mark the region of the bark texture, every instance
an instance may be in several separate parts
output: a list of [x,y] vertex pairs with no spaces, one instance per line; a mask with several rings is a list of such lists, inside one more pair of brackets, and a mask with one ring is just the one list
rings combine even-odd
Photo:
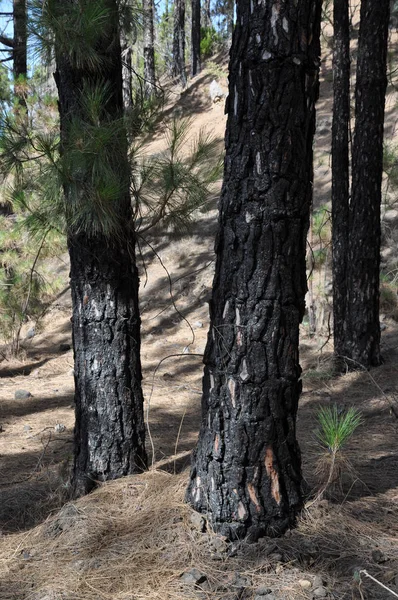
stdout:
[[356,367],[360,365],[366,368],[380,363],[379,282],[381,227],[380,222],[381,190],[383,163],[383,136],[385,95],[387,82],[386,69],[389,14],[390,0],[362,0],[361,7],[355,100],[356,117],[352,165],[352,194],[350,208],[350,230],[349,269],[347,280],[348,301],[347,308],[347,332],[345,348],[345,356],[356,362],[349,365]]
[[348,0],[334,0],[334,9],[333,92],[332,158],[332,238],[333,260],[333,304],[334,326],[334,349],[338,362],[345,351],[344,347],[347,328],[346,321],[347,299],[347,265],[349,245],[349,140],[350,114],[350,48],[349,7]]
[[174,6],[174,17],[173,40],[173,67],[172,71],[174,76],[178,77],[183,87],[185,87],[187,83],[185,69],[185,0],[176,0]]
[[148,98],[154,94],[156,82],[155,69],[154,35],[154,11],[153,0],[143,0],[144,26],[144,76],[145,96]]
[[192,17],[191,40],[191,72],[193,77],[200,72],[201,68],[200,46],[201,38],[201,0],[192,0],[191,4],[192,10]]
[[14,29],[13,50],[13,72],[15,84],[14,83],[15,94],[18,100],[19,105],[26,108],[25,92],[23,82],[27,77],[27,13],[26,0],[13,0],[13,25]]
[[212,27],[211,12],[210,0],[203,0],[203,27],[208,28]]
[[[75,496],[89,492],[97,482],[116,478],[144,469],[146,465],[144,441],[143,399],[141,387],[140,342],[140,324],[138,304],[138,276],[135,264],[130,198],[128,189],[127,144],[125,134],[110,142],[111,146],[105,149],[109,158],[109,167],[116,170],[123,182],[123,193],[114,202],[120,224],[118,234],[111,240],[100,233],[94,234],[76,230],[74,224],[74,205],[86,192],[94,173],[84,171],[84,167],[71,173],[64,185],[67,214],[71,217],[68,233],[68,242],[71,264],[71,283],[73,307],[73,340],[75,364],[75,400],[76,406],[75,451],[72,485]],[[86,113],[82,107],[82,93],[86,86],[108,84],[107,102],[101,114],[102,124],[120,123],[123,111],[122,68],[118,26],[117,4],[115,0],[105,0],[112,19],[98,38],[97,49],[101,56],[101,67],[96,70],[76,66],[62,47],[58,49],[56,79],[59,92],[59,104],[61,127],[61,145],[64,155],[71,146],[71,132],[76,130],[76,117],[85,126]],[[62,0],[61,10],[66,12],[74,0]]]
[[217,261],[210,312],[211,322],[204,362],[202,421],[197,449],[194,454],[187,499],[196,510],[208,514],[212,527],[231,538],[248,536],[254,540],[263,535],[279,535],[292,525],[302,504],[300,452],[296,438],[296,415],[301,388],[298,350],[299,324],[303,317],[306,286],[305,253],[312,192],[312,146],[315,123],[315,104],[318,94],[319,40],[321,1],[302,0],[283,4],[238,1],[236,25],[231,48],[224,181],[220,204],[219,227],[216,244]]
[[126,115],[130,115],[133,109],[132,90],[132,49],[126,33],[122,30],[120,36],[121,47],[122,63],[122,74],[123,96],[123,101],[124,111]]

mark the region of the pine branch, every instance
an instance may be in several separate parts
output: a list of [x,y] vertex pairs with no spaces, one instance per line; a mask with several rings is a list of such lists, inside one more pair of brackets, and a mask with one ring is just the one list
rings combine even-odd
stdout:
[[0,35],[0,43],[12,49],[14,48],[14,41],[6,36]]

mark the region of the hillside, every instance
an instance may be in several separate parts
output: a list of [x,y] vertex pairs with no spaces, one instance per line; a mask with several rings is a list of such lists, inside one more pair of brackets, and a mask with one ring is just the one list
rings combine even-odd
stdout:
[[[54,273],[64,278],[64,291],[52,304],[35,335],[24,340],[25,359],[4,358],[0,364],[0,599],[5,600],[178,600],[187,599],[230,600],[246,599],[291,600],[321,597],[341,599],[387,599],[390,593],[359,572],[364,569],[398,594],[398,422],[395,414],[398,397],[398,326],[386,309],[383,315],[383,355],[386,363],[369,373],[351,373],[337,377],[333,376],[328,321],[330,310],[330,231],[327,220],[313,240],[313,249],[327,254],[316,266],[311,286],[318,310],[318,335],[309,337],[307,323],[302,326],[301,353],[304,388],[299,410],[298,429],[306,484],[314,495],[320,484],[316,471],[322,453],[314,435],[318,406],[336,403],[342,408],[354,405],[363,413],[363,422],[347,446],[343,477],[333,486],[329,497],[306,507],[296,529],[278,541],[266,538],[254,545],[230,544],[210,531],[202,532],[203,524],[183,501],[190,459],[199,428],[202,366],[201,361],[208,329],[208,303],[214,270],[213,246],[217,220],[216,198],[210,210],[197,214],[191,235],[150,233],[149,245],[140,244],[139,259],[141,286],[143,382],[148,429],[147,444],[152,466],[148,473],[103,485],[88,497],[67,503],[67,484],[74,424],[73,374],[67,256],[54,263]],[[223,144],[225,119],[223,103],[211,103],[208,87],[216,74],[226,91],[225,60],[214,64],[190,82],[186,91],[171,86],[165,117],[176,114],[192,118],[192,136],[205,126]],[[326,215],[330,199],[331,55],[325,42],[315,148],[314,209]],[[384,210],[384,266],[387,272],[397,268],[398,211],[389,193]],[[386,129],[390,141],[396,141],[395,118],[396,90],[389,88]],[[155,154],[164,149],[164,121],[146,141],[146,151]],[[387,286],[394,291],[390,278]]]

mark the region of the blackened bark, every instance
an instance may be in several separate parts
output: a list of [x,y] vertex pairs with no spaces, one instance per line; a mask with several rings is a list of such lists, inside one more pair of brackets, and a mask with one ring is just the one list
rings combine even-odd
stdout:
[[154,94],[156,81],[155,70],[154,34],[154,13],[153,0],[143,0],[144,26],[144,62],[145,96],[148,98]]
[[26,0],[13,0],[13,25],[14,29],[13,50],[13,63],[14,89],[16,97],[20,106],[26,108],[26,100],[25,98],[26,92],[24,88],[24,82],[27,76],[27,15]]
[[200,72],[201,68],[200,46],[201,38],[201,0],[192,0],[191,4],[192,8],[192,18],[191,41],[191,72],[193,77]]
[[334,327],[334,351],[338,361],[345,351],[344,347],[346,334],[347,284],[346,274],[349,244],[349,138],[350,116],[350,42],[349,5],[348,0],[334,0],[334,8],[333,91],[334,100],[333,105],[332,148],[332,237],[333,259],[333,305]]
[[347,331],[345,355],[354,362],[349,365],[368,367],[380,364],[379,283],[380,251],[381,230],[380,219],[382,173],[383,165],[383,136],[385,95],[387,82],[386,69],[389,10],[390,5],[389,0],[362,0],[358,49],[355,116],[356,114],[352,167],[352,195],[350,207],[350,233],[349,268],[347,280],[348,297],[347,312]]
[[[84,159],[64,184],[66,211],[69,217],[68,242],[71,264],[71,283],[73,307],[73,340],[75,363],[75,400],[76,406],[75,451],[72,484],[74,496],[86,493],[99,481],[117,478],[144,469],[146,464],[140,358],[140,324],[138,304],[138,277],[135,263],[131,208],[129,192],[126,133],[113,139],[105,149],[109,161],[108,167],[115,170],[121,179],[123,192],[115,201],[114,209],[120,221],[119,233],[111,240],[103,234],[76,230],[73,205],[85,194],[94,173],[84,173]],[[81,99],[86,86],[108,86],[107,100],[98,125],[120,123],[123,111],[122,70],[118,25],[117,5],[115,0],[105,0],[111,17],[103,33],[99,37],[96,50],[101,54],[101,66],[96,70],[76,66],[56,39],[57,63],[56,79],[59,93],[62,150],[64,157],[71,145],[71,132],[76,130],[76,119],[80,120],[83,131],[88,121]],[[59,9],[66,12],[74,0],[60,0]]]
[[307,288],[305,262],[306,242],[312,193],[312,147],[318,86],[320,14],[321,0],[303,0],[285,4],[238,1],[236,26],[231,48],[225,166],[216,249],[217,261],[210,312],[211,322],[205,356],[202,405],[202,421],[197,449],[194,454],[187,499],[197,511],[208,513],[212,527],[231,538],[247,536],[255,539],[262,535],[279,535],[292,525],[301,506],[301,464],[295,424],[301,384],[298,350],[299,328],[304,312],[304,299]]
[[176,0],[174,7],[174,17],[173,40],[173,75],[179,79],[183,87],[186,87],[185,59],[185,0]]

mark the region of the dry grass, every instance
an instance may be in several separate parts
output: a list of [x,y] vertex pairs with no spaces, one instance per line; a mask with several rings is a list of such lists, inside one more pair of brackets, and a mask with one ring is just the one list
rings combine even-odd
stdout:
[[[332,505],[324,500],[303,514],[296,530],[279,540],[264,539],[253,545],[240,544],[236,555],[228,557],[228,552],[216,552],[214,542],[216,536],[210,532],[203,534],[191,527],[190,520],[191,510],[183,501],[187,472],[177,476],[160,471],[151,472],[106,484],[89,496],[67,504],[55,515],[28,532],[10,535],[1,539],[0,554],[1,600],[177,600],[183,598],[228,600],[237,597],[232,595],[237,571],[249,581],[244,598],[254,598],[254,590],[260,585],[268,586],[277,597],[292,600],[310,598],[311,594],[300,587],[299,580],[321,574],[336,593],[335,598],[344,598],[343,590],[354,593],[356,584],[352,576],[355,568],[369,568],[372,548],[380,548],[388,558],[388,570],[378,564],[378,576],[387,579],[398,566],[398,548],[395,543],[398,525],[385,531],[378,523],[358,521],[358,512],[380,510],[379,504],[375,508],[371,500],[354,503],[347,508]],[[180,581],[180,574],[194,566],[207,575],[209,587],[203,591],[189,587],[184,588]],[[218,546],[224,542],[218,538]]]

